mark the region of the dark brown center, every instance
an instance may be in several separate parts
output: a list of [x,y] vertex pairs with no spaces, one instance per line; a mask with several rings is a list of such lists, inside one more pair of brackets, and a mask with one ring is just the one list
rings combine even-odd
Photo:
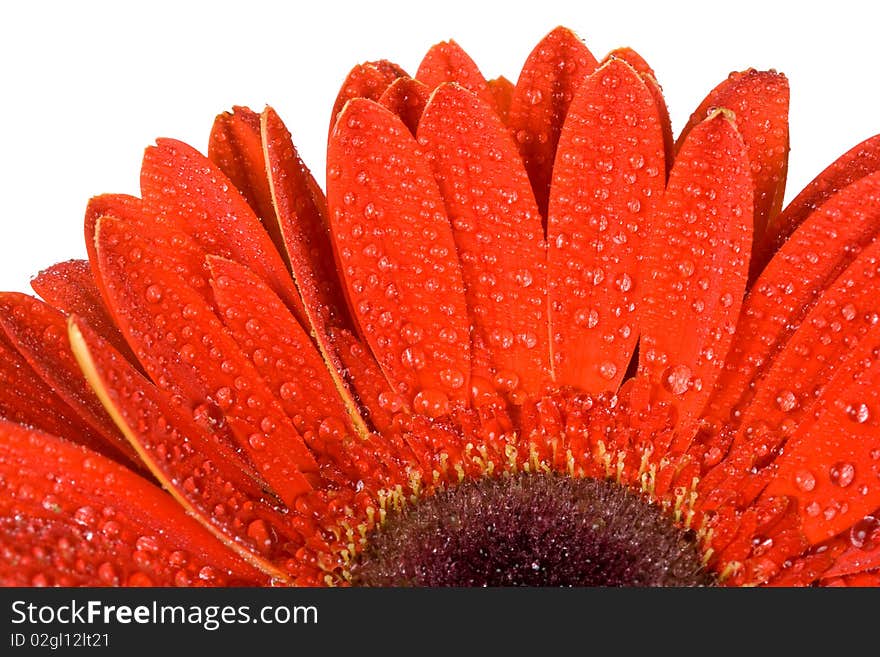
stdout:
[[694,532],[677,527],[660,508],[621,485],[610,481],[550,474],[520,475],[468,481],[423,499],[400,512],[390,513],[382,527],[369,534],[367,544],[352,566],[352,583],[363,586],[700,586],[713,584],[716,578],[704,568]]

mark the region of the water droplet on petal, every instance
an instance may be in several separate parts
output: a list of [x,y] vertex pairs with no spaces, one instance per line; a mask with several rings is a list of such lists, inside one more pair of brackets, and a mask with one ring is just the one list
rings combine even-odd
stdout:
[[852,421],[861,424],[867,422],[870,417],[870,412],[868,406],[863,403],[849,405],[846,410],[847,417]]
[[829,473],[831,481],[834,485],[841,487],[848,487],[852,482],[855,475],[855,469],[853,464],[848,462],[839,462],[831,466]]
[[614,378],[617,372],[617,367],[614,363],[609,361],[604,361],[599,367],[599,372],[602,377],[607,380],[610,380]]
[[798,404],[797,398],[793,392],[789,390],[781,390],[776,399],[777,404],[782,412],[788,412],[796,408]]
[[449,412],[449,405],[448,398],[442,391],[431,389],[427,389],[418,393],[413,401],[413,408],[418,412],[432,418],[436,418],[444,415]]
[[443,384],[444,385],[451,389],[458,389],[464,384],[464,375],[459,370],[453,369],[445,369],[440,372],[440,379]]
[[803,491],[808,492],[814,490],[816,483],[816,479],[812,472],[803,469],[797,471],[795,474],[795,485]]
[[876,546],[876,541],[880,536],[880,517],[873,515],[867,515],[850,529],[850,542],[855,548],[867,551],[873,550]]
[[157,285],[151,285],[146,288],[145,294],[147,301],[153,303],[157,303],[161,300],[163,295],[161,287]]
[[681,395],[687,391],[692,377],[692,371],[690,367],[682,364],[666,368],[663,373],[661,382],[663,387],[668,391],[676,395]]

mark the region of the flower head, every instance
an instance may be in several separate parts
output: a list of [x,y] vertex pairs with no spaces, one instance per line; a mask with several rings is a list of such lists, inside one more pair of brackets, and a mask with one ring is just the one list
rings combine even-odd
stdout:
[[0,578],[5,584],[212,585],[248,584],[485,585],[880,584],[880,304],[875,289],[880,225],[880,140],[870,139],[842,156],[781,211],[788,154],[788,81],[774,70],[734,73],[710,92],[675,141],[662,94],[651,68],[631,49],[617,49],[600,62],[568,29],[557,28],[534,48],[515,85],[503,78],[488,81],[454,41],[431,47],[414,77],[385,60],[356,66],[344,82],[330,120],[326,196],[307,169],[276,112],[239,107],[216,118],[207,155],[167,138],[145,150],[139,198],[110,194],[90,200],[84,221],[89,260],[58,263],[33,279],[39,297],[0,293]]

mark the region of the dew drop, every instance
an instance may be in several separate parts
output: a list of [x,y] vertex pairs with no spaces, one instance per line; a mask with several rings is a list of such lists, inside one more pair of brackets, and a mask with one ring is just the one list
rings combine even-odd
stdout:
[[797,471],[795,474],[795,485],[801,490],[807,492],[811,491],[815,488],[816,480],[812,472],[803,469]]
[[870,411],[866,404],[862,403],[849,405],[846,409],[847,416],[850,420],[859,424],[863,424],[869,420],[870,416]]
[[625,273],[615,279],[615,286],[622,292],[627,292],[632,289],[633,281],[632,277],[628,274]]
[[339,419],[334,417],[330,417],[323,419],[319,426],[318,433],[325,441],[329,440],[338,441],[342,440],[346,434],[345,424]]
[[427,389],[418,393],[413,401],[413,408],[418,412],[432,418],[436,418],[444,415],[449,412],[449,403],[448,398],[443,392],[433,389]]
[[876,546],[876,542],[875,535],[880,535],[880,517],[873,515],[868,515],[854,525],[850,531],[850,542],[855,548],[867,551],[872,551]]
[[500,390],[508,392],[512,391],[518,387],[519,383],[519,377],[515,372],[508,370],[501,370],[495,375],[494,380],[495,386]]
[[260,518],[249,523],[247,529],[247,535],[257,543],[261,548],[266,549],[271,545],[272,539],[269,529],[265,521]]
[[662,386],[668,391],[676,395],[681,395],[687,391],[692,377],[692,371],[690,367],[682,364],[666,368],[662,375]]
[[147,301],[153,303],[157,303],[161,300],[163,295],[162,290],[158,285],[151,285],[146,288],[145,295]]
[[574,321],[577,326],[589,328],[595,328],[599,321],[599,314],[597,310],[593,309],[580,309],[574,313]]
[[695,263],[691,260],[687,259],[679,262],[678,265],[678,270],[681,275],[686,278],[692,276],[695,271]]
[[426,364],[426,358],[422,349],[414,346],[406,347],[401,354],[401,362],[405,368],[418,371],[424,368]]
[[382,391],[378,396],[378,402],[380,407],[389,412],[396,413],[400,411],[404,406],[404,399],[399,395]]
[[444,386],[454,390],[460,388],[464,382],[464,375],[459,370],[453,369],[444,369],[439,373],[440,379]]
[[108,562],[104,562],[97,568],[97,574],[100,580],[105,584],[110,585],[114,585],[118,583],[118,577],[114,566]]
[[492,344],[502,349],[508,349],[514,344],[514,335],[509,329],[495,329],[490,335],[490,340]]
[[604,361],[599,367],[599,372],[602,377],[607,380],[613,379],[617,372],[617,367],[614,363],[609,361]]
[[422,340],[424,334],[420,326],[410,322],[406,322],[401,329],[401,337],[407,344],[412,345],[416,344]]
[[523,287],[529,287],[533,282],[533,277],[531,271],[527,269],[523,269],[518,271],[515,275],[515,279],[518,284]]
[[853,481],[855,474],[855,468],[853,464],[848,462],[839,462],[831,466],[829,473],[831,482],[835,485],[843,488],[849,486]]
[[776,398],[776,402],[779,408],[784,412],[788,412],[796,408],[798,404],[797,398],[793,392],[789,390],[781,390]]

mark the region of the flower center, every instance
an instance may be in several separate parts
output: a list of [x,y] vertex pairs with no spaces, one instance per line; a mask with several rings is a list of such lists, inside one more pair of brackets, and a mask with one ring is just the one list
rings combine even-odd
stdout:
[[352,565],[352,584],[365,586],[694,586],[714,584],[716,578],[704,568],[694,532],[677,527],[661,509],[623,486],[610,481],[550,474],[522,475],[468,481],[425,498],[399,512],[389,513],[384,524],[368,536],[367,544]]

